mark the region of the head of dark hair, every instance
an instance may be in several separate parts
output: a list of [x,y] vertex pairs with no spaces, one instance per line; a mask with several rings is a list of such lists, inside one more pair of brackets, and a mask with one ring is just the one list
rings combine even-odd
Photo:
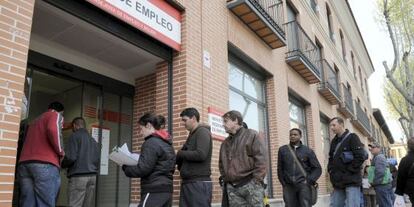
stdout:
[[84,128],[86,127],[86,123],[84,119],[81,117],[77,117],[72,120],[72,125],[75,125],[79,127],[80,128]]
[[344,119],[340,117],[332,117],[334,118],[330,119],[329,123],[330,123],[335,120],[337,120],[338,123],[342,125],[344,125]]
[[64,110],[64,107],[62,103],[56,101],[51,103],[50,103],[48,107],[48,109],[52,109],[58,112],[60,112]]
[[243,119],[242,115],[239,111],[233,110],[226,112],[222,117],[224,118],[222,119],[228,118],[233,121],[236,121],[237,120],[238,125],[242,126],[243,124]]
[[145,126],[149,123],[155,128],[153,129],[159,130],[165,128],[165,125],[166,121],[164,116],[160,115],[156,115],[153,113],[146,113],[142,116],[141,116],[138,122],[140,125]]
[[411,138],[407,140],[407,147],[409,151],[414,152],[414,137]]
[[200,115],[198,111],[197,110],[197,109],[190,107],[192,108],[187,108],[183,110],[180,114],[180,117],[186,116],[190,118],[195,117],[196,117],[197,122],[199,122],[200,118]]
[[289,130],[289,132],[293,131],[297,131],[301,137],[302,135],[302,131],[298,128],[293,128]]

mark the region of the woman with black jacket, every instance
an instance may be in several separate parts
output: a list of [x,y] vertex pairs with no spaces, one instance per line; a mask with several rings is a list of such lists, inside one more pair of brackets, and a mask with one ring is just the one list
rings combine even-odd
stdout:
[[141,199],[138,207],[168,207],[172,205],[173,179],[173,175],[175,167],[175,153],[172,144],[172,140],[169,134],[164,130],[165,122],[165,118],[151,113],[146,113],[138,121],[140,135],[144,137],[145,141],[142,145],[140,157],[136,166],[121,166],[126,176],[136,178],[141,178]]
[[400,195],[407,194],[409,197],[412,204],[414,204],[414,137],[412,138],[411,138],[407,141],[408,151],[407,155],[403,158],[402,159],[398,167],[397,184],[395,194]]

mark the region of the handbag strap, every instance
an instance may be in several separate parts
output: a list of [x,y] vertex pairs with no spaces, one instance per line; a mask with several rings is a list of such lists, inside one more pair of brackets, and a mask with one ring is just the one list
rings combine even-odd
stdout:
[[351,134],[349,131],[337,145],[336,144],[335,150],[333,154],[333,156],[335,156],[339,148],[343,143],[349,136]]
[[294,152],[293,151],[293,150],[290,145],[290,144],[288,145],[287,146],[295,161],[302,173],[305,177],[306,179],[307,175],[307,174],[298,158],[297,157],[296,153]]

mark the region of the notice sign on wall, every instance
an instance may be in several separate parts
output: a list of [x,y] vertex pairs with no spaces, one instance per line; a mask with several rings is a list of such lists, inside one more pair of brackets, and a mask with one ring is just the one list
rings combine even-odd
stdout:
[[[110,129],[106,128],[102,128],[102,138],[101,147],[100,170],[100,174],[103,175],[108,175],[108,169],[109,151],[110,131]],[[97,126],[92,126],[91,134],[94,139],[98,142],[99,142],[99,127]]]
[[163,0],[86,0],[89,2],[116,17],[142,31],[178,51],[180,50],[181,40],[181,13]]
[[211,129],[212,137],[217,140],[223,141],[228,135],[225,131],[223,124],[223,119],[222,117],[223,113],[216,110],[210,107],[208,109],[208,114],[209,124],[211,127]]

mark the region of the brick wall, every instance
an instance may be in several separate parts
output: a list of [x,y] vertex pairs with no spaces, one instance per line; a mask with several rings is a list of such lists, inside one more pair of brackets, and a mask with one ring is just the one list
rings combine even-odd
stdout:
[[26,70],[27,58],[32,20],[34,0],[16,1],[18,0],[1,0],[0,3],[0,206],[12,206],[13,187],[16,157],[16,153],[22,100]]

